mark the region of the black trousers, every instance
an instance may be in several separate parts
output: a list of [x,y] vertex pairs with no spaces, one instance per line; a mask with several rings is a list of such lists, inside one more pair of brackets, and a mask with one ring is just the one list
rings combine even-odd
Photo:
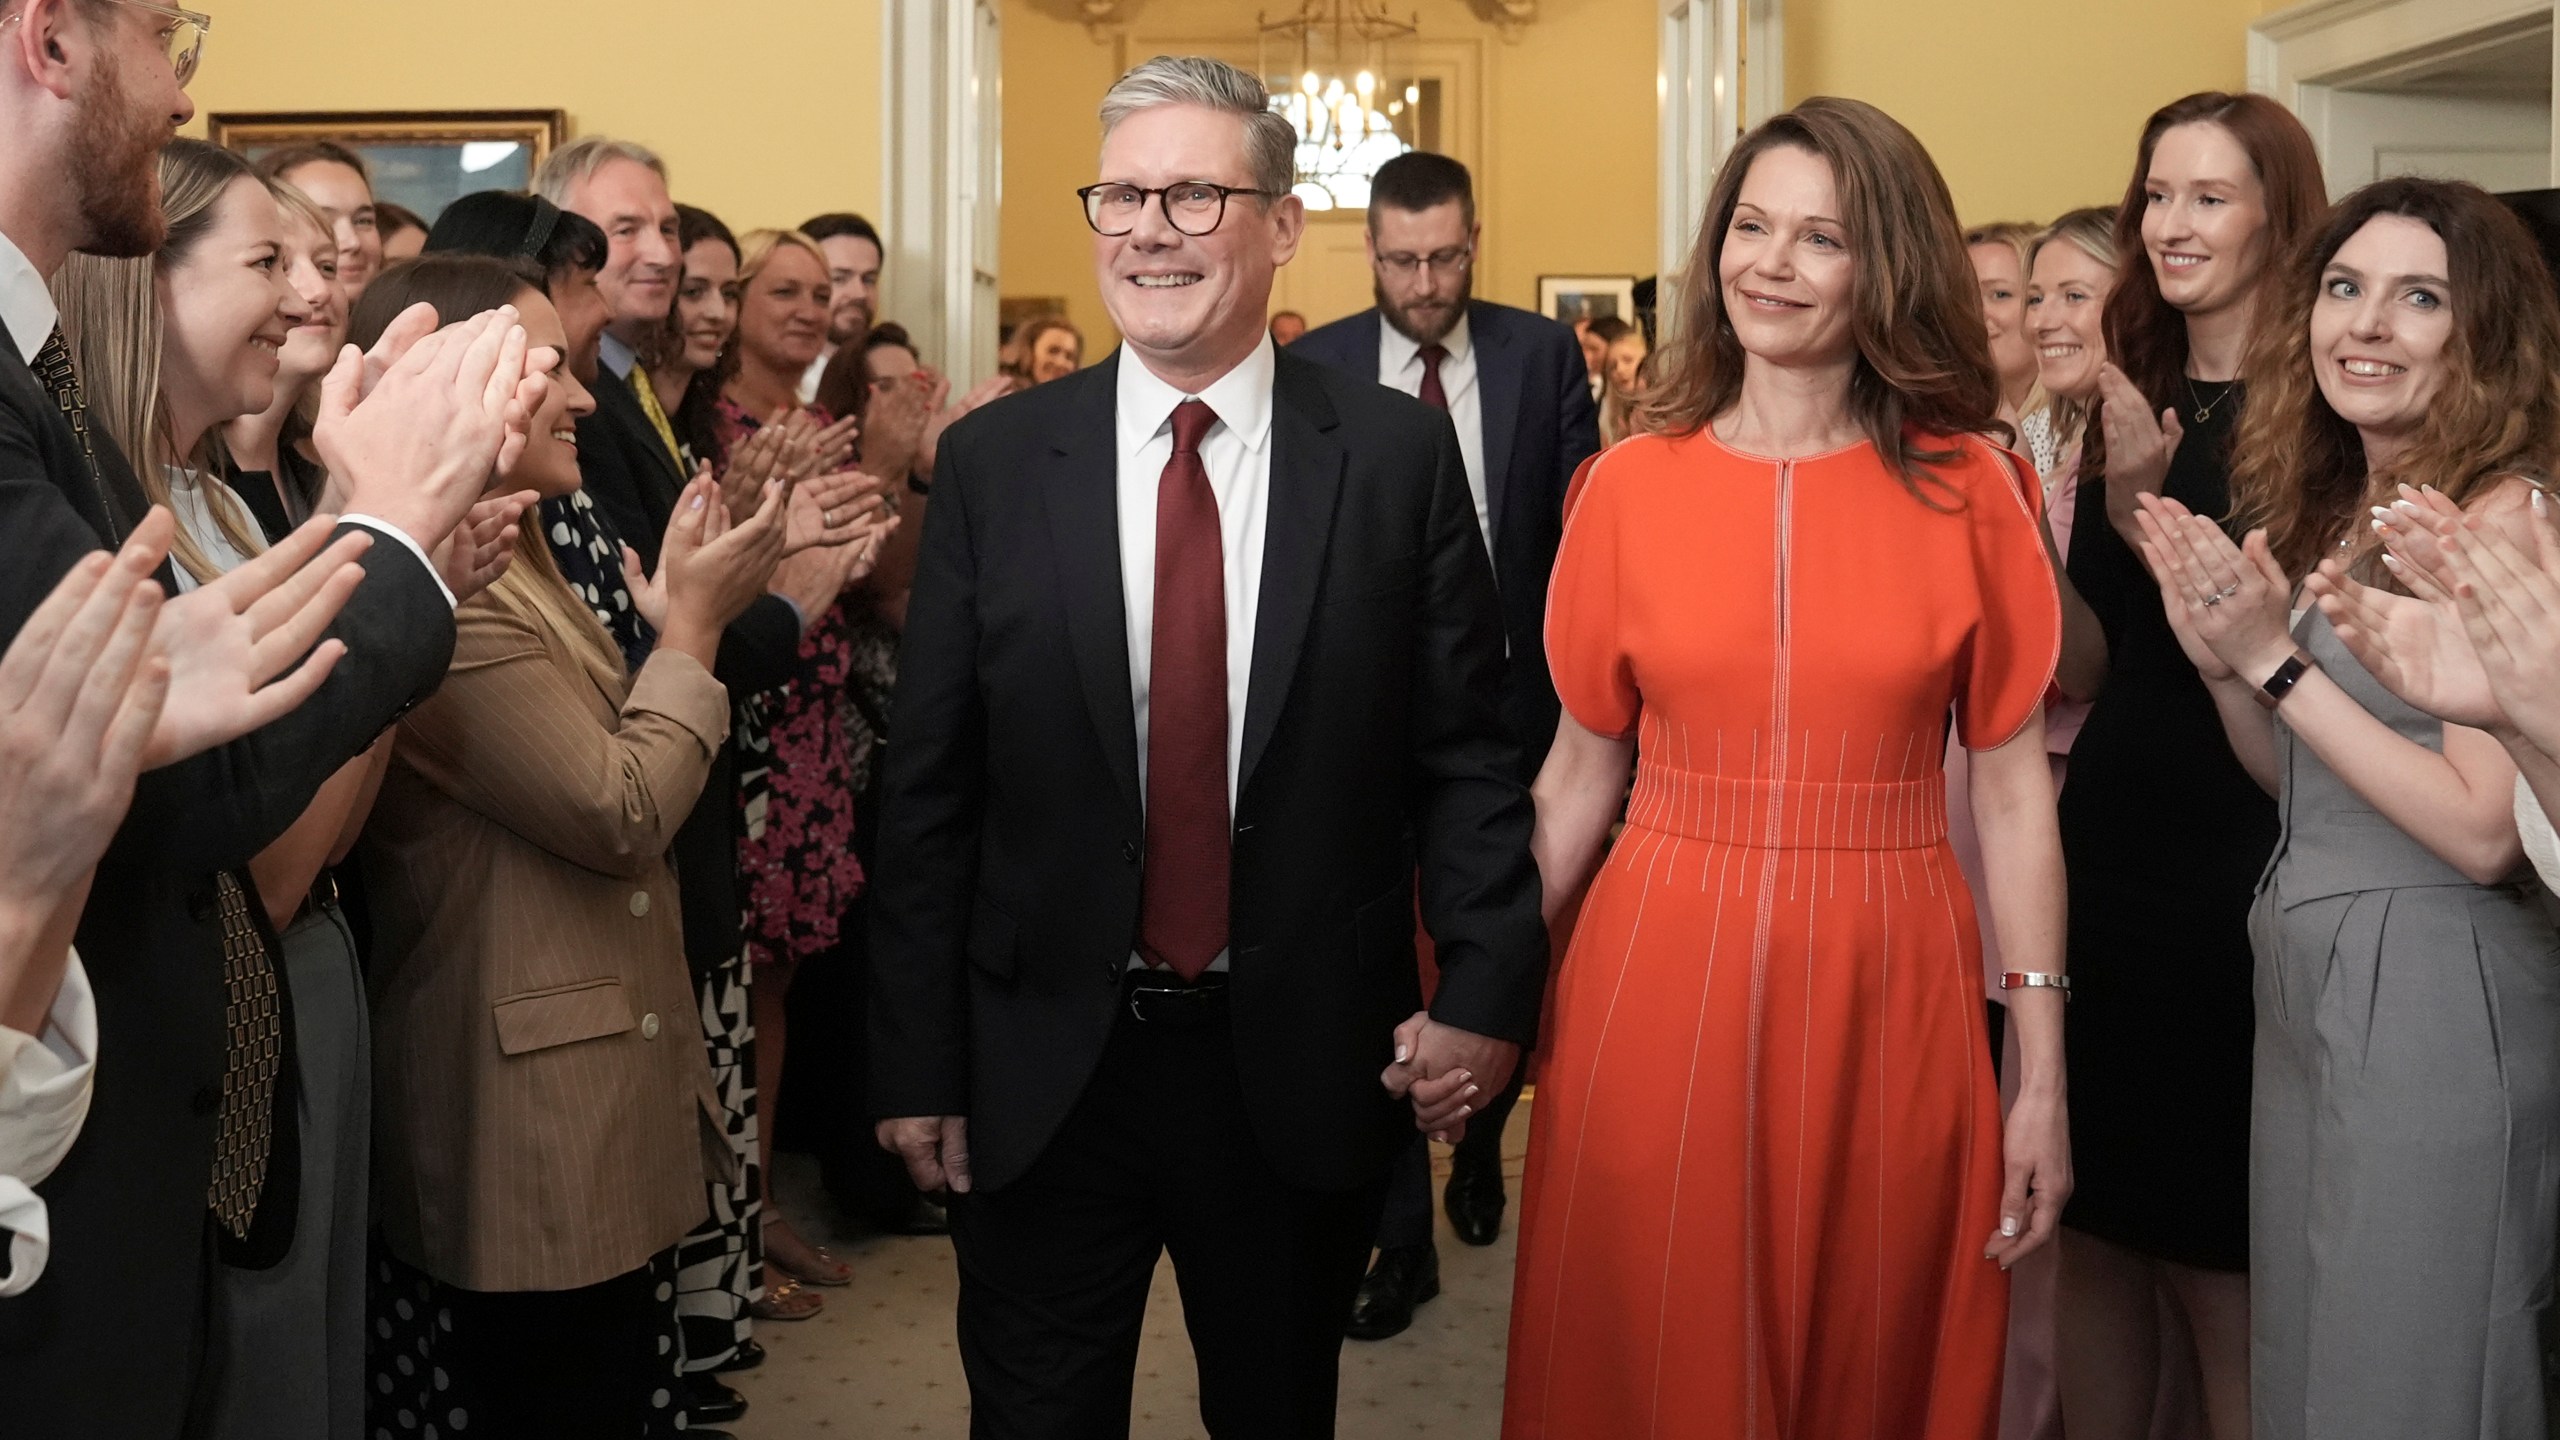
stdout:
[[[1380,1250],[1433,1242],[1434,1226],[1428,1138],[1417,1131],[1410,1146],[1401,1154],[1392,1173],[1375,1243]],[[1459,1165],[1484,1164],[1499,1170],[1503,1130],[1523,1090],[1527,1066],[1525,1054],[1505,1088],[1468,1120],[1466,1133],[1455,1148],[1454,1162]]]
[[675,1432],[680,1405],[673,1391],[672,1257],[662,1254],[645,1267],[597,1284],[566,1291],[482,1292],[442,1283],[398,1261],[379,1246],[368,1363],[374,1375],[367,1423],[396,1436],[425,1433],[427,1425],[455,1440],[623,1440]]
[[957,1197],[950,1212],[960,1271],[959,1344],[972,1391],[972,1440],[1107,1440],[1128,1435],[1134,1373],[1150,1284],[1161,1254],[1171,1254],[1197,1363],[1202,1419],[1212,1440],[1316,1440],[1333,1435],[1342,1337],[1379,1213],[1384,1182],[1337,1194],[1294,1187],[1266,1161],[1248,1123],[1222,994],[1191,1023],[1136,1019],[1125,1006],[1093,1080],[1055,1139],[1027,1174],[1000,1191]]

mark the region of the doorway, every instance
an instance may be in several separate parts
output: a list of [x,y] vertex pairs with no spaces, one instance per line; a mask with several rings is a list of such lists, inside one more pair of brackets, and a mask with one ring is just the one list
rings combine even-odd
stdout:
[[2539,189],[2556,183],[2553,109],[2554,5],[2548,0],[2316,0],[2269,16],[2251,28],[2250,86],[2287,104],[2302,119],[2318,146],[2332,197],[2378,179],[2410,174],[2469,180],[2493,191]]

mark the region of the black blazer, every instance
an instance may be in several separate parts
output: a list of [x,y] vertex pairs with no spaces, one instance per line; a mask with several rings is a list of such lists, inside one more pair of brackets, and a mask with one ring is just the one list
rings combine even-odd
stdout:
[[[1412,1132],[1410,1110],[1381,1089],[1393,1027],[1421,1007],[1413,945],[1416,872],[1443,973],[1433,1012],[1448,1024],[1525,1044],[1533,1039],[1547,962],[1527,799],[1497,706],[1503,647],[1496,598],[1454,436],[1445,418],[1410,399],[1282,352],[1277,358],[1269,509],[1233,846],[1231,1000],[1237,1063],[1258,1140],[1279,1172],[1308,1187],[1342,1189],[1376,1181]],[[977,1184],[999,1189],[1033,1164],[1085,1087],[1112,1028],[1137,931],[1144,837],[1117,537],[1116,367],[1125,356],[984,408],[944,435],[901,655],[873,886],[873,1111],[880,1116],[966,1114]]]
[[[130,812],[100,866],[76,938],[97,995],[102,1049],[91,1109],[80,1141],[42,1190],[52,1214],[53,1256],[43,1283],[0,1306],[0,1408],[13,1434],[167,1438],[178,1432],[204,1342],[208,1241],[207,1200],[225,1043],[222,959],[213,895],[214,872],[241,867],[299,817],[324,781],[439,682],[453,652],[454,619],[434,576],[406,547],[384,537],[364,557],[366,578],[331,629],[349,648],[319,692],[293,713],[243,740],[141,777]],[[110,534],[122,535],[145,513],[142,491],[110,440],[95,437],[107,496],[90,477],[73,432],[0,327],[0,634],[13,636],[62,575]],[[270,1191],[261,1209],[292,1200]]]
[[[1543,633],[1548,585],[1560,541],[1564,495],[1574,471],[1599,448],[1597,421],[1580,348],[1569,328],[1532,312],[1475,300],[1467,310],[1477,369],[1491,539],[1509,655],[1502,696],[1502,714],[1521,748],[1524,782],[1533,778],[1553,738],[1561,710],[1545,655]],[[1375,307],[1311,331],[1290,347],[1293,352],[1376,382],[1383,316]]]
[[[665,532],[686,481],[626,379],[603,370],[595,384],[596,410],[577,422],[582,486],[610,528],[655,571]],[[734,754],[725,746],[718,749],[697,802],[679,831],[674,845],[687,957],[698,973],[737,956],[742,942],[736,851],[739,822]],[[802,626],[790,602],[771,595],[761,597],[724,631],[713,671],[734,701],[788,682],[797,672]]]

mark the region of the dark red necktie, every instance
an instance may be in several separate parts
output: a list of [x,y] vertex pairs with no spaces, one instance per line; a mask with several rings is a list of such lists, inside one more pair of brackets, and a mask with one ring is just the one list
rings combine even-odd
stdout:
[[1449,353],[1442,345],[1433,344],[1422,347],[1419,353],[1424,369],[1418,396],[1424,403],[1446,412],[1450,406],[1440,376],[1440,365]]
[[1231,824],[1227,778],[1228,685],[1223,553],[1217,503],[1198,447],[1218,417],[1201,401],[1190,398],[1172,412],[1173,452],[1159,482],[1148,716],[1146,828],[1138,950],[1143,961],[1194,981],[1229,943]]

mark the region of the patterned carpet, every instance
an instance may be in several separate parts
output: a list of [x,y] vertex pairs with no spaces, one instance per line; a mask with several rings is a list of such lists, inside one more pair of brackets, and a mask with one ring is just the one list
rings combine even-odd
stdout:
[[[759,1327],[771,1357],[760,1369],[730,1378],[751,1402],[750,1415],[728,1427],[742,1440],[836,1440],[913,1435],[958,1440],[967,1434],[968,1397],[951,1329],[958,1280],[946,1240],[844,1235],[802,1157],[782,1156],[777,1177],[787,1207],[808,1234],[851,1262],[859,1273],[852,1289],[827,1291],[827,1309],[812,1321]],[[1420,1311],[1411,1330],[1383,1343],[1346,1342],[1339,1440],[1492,1440],[1497,1435],[1514,1243],[1509,1218],[1499,1244],[1478,1250],[1454,1241],[1442,1216],[1439,1240],[1443,1294]],[[1133,1440],[1199,1440],[1205,1433],[1198,1419],[1194,1369],[1169,1265],[1157,1274],[1135,1392]],[[1506,1130],[1506,1169],[1516,1211],[1522,1148],[1530,1126],[1525,1102]],[[1435,1172],[1446,1175],[1446,1153],[1436,1153]]]

